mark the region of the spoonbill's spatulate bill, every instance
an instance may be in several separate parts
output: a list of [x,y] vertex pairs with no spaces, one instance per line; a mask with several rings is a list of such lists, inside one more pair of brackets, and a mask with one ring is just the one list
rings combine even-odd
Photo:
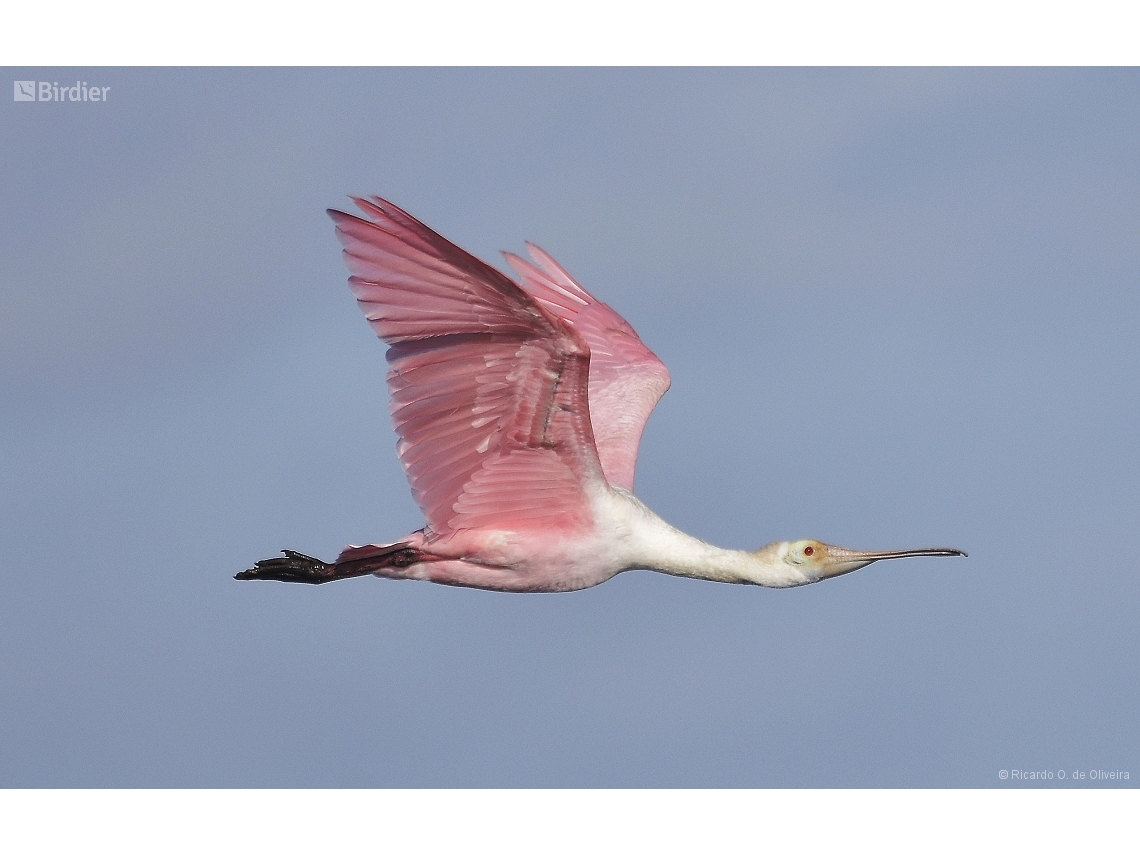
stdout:
[[718,548],[671,527],[632,494],[636,454],[646,419],[671,382],[667,370],[624,319],[585,290],[543,250],[528,244],[530,260],[506,253],[518,283],[441,237],[395,205],[377,197],[353,200],[367,219],[330,209],[351,275],[350,286],[374,331],[388,344],[390,408],[399,438],[397,452],[428,525],[395,543],[346,547],[332,565],[293,551],[262,561],[234,578],[316,583],[367,575],[516,592],[570,591],[597,585],[624,571],[639,568],[702,579],[777,587],[797,586],[848,573],[878,560],[926,555],[966,555],[958,549],[932,548],[882,552],[855,551],[810,540],[774,542],[754,552]]

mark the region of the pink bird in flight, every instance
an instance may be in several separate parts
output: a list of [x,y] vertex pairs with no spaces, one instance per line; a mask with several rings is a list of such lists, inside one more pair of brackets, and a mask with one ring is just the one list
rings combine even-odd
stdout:
[[388,344],[390,409],[398,437],[397,452],[428,525],[395,543],[346,547],[332,564],[289,550],[234,577],[315,584],[366,575],[514,592],[572,591],[597,585],[626,570],[641,568],[692,578],[775,587],[799,586],[853,571],[879,560],[925,555],[966,555],[958,549],[930,548],[880,552],[856,551],[812,540],[778,541],[753,552],[718,548],[671,527],[632,494],[638,443],[651,411],[671,384],[667,369],[618,313],[592,296],[544,251],[528,243],[530,261],[505,252],[519,283],[451,243],[390,202],[353,198],[367,219],[330,209],[351,275],[349,284],[374,331]]

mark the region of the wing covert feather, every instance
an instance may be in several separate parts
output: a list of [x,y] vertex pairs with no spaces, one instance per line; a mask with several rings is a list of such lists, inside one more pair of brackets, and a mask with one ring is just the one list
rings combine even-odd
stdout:
[[607,480],[632,492],[639,442],[650,414],[670,385],[670,376],[664,364],[640,339],[630,324],[609,306],[593,297],[542,249],[528,242],[530,262],[512,253],[503,253],[509,264],[520,277],[523,287],[542,307],[574,328],[590,348],[589,403],[597,452]]

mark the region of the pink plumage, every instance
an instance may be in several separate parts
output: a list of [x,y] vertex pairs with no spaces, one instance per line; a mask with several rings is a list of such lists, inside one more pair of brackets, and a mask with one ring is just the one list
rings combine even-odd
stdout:
[[349,284],[375,331],[388,345],[390,408],[399,439],[397,449],[415,497],[428,521],[431,535],[441,536],[464,530],[495,528],[577,529],[588,525],[586,483],[604,477],[593,439],[589,395],[590,349],[574,326],[540,306],[505,275],[448,242],[399,208],[378,198],[354,201],[370,220],[331,211],[352,277]]
[[334,565],[288,550],[284,558],[266,559],[235,578],[317,583],[369,574],[507,591],[567,591],[598,584],[623,571],[640,567],[711,580],[786,587],[846,573],[879,559],[924,554],[963,554],[956,550],[931,549],[872,553],[831,547],[816,541],[776,542],[756,552],[719,549],[669,526],[632,495],[638,445],[649,415],[670,384],[669,372],[620,315],[590,294],[544,251],[528,243],[530,261],[505,252],[522,285],[457,247],[390,202],[376,197],[353,200],[367,218],[330,210],[350,273],[349,284],[374,332],[388,344],[390,411],[398,435],[397,452],[428,525],[396,543],[346,547]]
[[524,288],[543,308],[571,325],[590,349],[589,402],[597,451],[605,476],[610,483],[631,491],[634,487],[634,472],[641,435],[651,412],[670,385],[670,376],[665,366],[641,341],[631,326],[612,308],[593,297],[546,253],[535,245],[527,243],[533,264],[512,253],[504,253],[508,262],[520,277]]

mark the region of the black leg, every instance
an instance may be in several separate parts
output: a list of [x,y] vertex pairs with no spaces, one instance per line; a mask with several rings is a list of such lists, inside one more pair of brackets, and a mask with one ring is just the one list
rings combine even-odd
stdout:
[[311,584],[316,584],[368,575],[387,567],[404,568],[430,557],[402,544],[394,544],[389,546],[371,546],[345,550],[340,561],[330,564],[294,551],[283,550],[284,557],[258,561],[253,568],[236,574],[234,578],[238,580],[270,580]]
[[294,551],[283,550],[284,558],[275,558],[258,561],[254,568],[236,574],[234,578],[238,580],[271,580],[312,584],[318,584],[359,575],[366,575],[368,571],[358,572],[344,572],[345,568],[339,573],[336,565],[330,564]]

